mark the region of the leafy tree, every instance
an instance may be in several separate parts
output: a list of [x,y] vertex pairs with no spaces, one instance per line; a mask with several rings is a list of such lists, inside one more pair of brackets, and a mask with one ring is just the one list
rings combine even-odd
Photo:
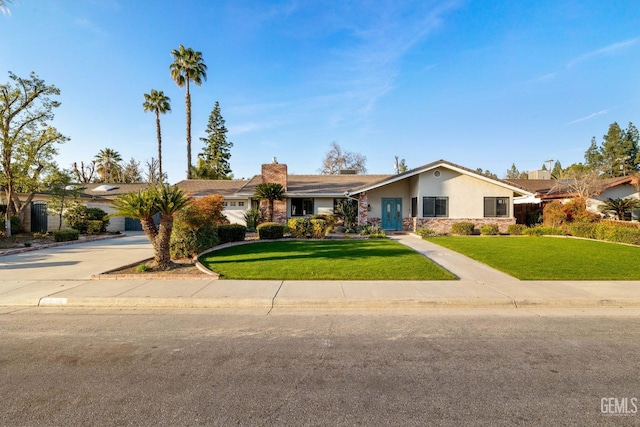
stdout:
[[161,133],[160,114],[165,114],[171,111],[170,102],[170,98],[164,95],[163,91],[159,91],[152,89],[149,94],[144,93],[144,99],[143,108],[145,112],[151,111],[155,113],[156,119],[156,128],[158,147],[158,154],[159,176],[163,176],[162,167],[162,140]]
[[111,183],[119,182],[122,174],[122,157],[118,152],[110,148],[106,148],[101,150],[94,158],[97,173],[100,175],[100,182]]
[[58,216],[59,220],[59,225],[58,230],[62,229],[63,219],[63,214],[65,210],[77,205],[80,194],[80,185],[73,185],[73,175],[70,171],[62,170],[56,168],[45,182],[45,186],[48,188],[51,195],[50,200],[47,204],[47,209],[52,213]]
[[507,170],[505,178],[508,179],[518,179],[520,175],[520,172],[515,165],[515,163],[513,163],[510,169]]
[[394,170],[396,171],[396,174],[400,174],[406,172],[408,169],[405,158],[400,160],[398,156],[395,156]]
[[[6,235],[11,236],[11,216],[15,214],[23,217],[24,211],[31,201],[41,183],[41,174],[53,168],[53,158],[57,151],[56,145],[63,143],[68,139],[47,123],[54,119],[53,109],[61,104],[51,98],[60,94],[59,89],[52,85],[48,85],[33,72],[29,78],[21,78],[9,71],[10,82],[0,85],[0,186],[4,187],[5,197],[8,202],[6,214]],[[21,201],[18,196],[19,191],[28,194],[26,200]]]
[[318,170],[321,174],[332,175],[337,175],[343,170],[354,170],[358,173],[366,173],[366,157],[356,153],[345,151],[334,141],[331,144],[331,148],[326,154],[322,162],[322,168]]
[[80,204],[75,204],[75,205],[65,210],[63,216],[68,226],[79,231],[81,233],[87,233],[90,226],[90,221],[102,221],[99,232],[105,232],[109,222],[108,214],[103,210],[99,208],[88,208],[87,206]]
[[[170,239],[173,228],[174,215],[189,204],[191,200],[177,187],[164,184],[141,191],[129,193],[117,197],[112,203],[115,210],[115,215],[139,219],[146,235],[154,247],[154,260],[158,269],[163,270],[169,269],[171,265]],[[157,228],[153,218],[156,213],[160,213],[161,217]]]
[[254,197],[261,200],[267,200],[268,202],[266,216],[266,222],[273,222],[274,200],[283,200],[285,191],[283,186],[278,183],[262,183],[257,185],[255,190]]
[[198,156],[198,165],[194,172],[194,177],[200,179],[232,179],[231,170],[229,160],[231,156],[230,149],[234,146],[232,142],[227,141],[226,134],[228,131],[225,125],[225,121],[220,113],[220,109],[219,102],[216,101],[214,108],[209,117],[208,125],[206,131],[207,137],[199,138],[205,145],[202,152]]
[[121,181],[124,183],[139,183],[143,182],[142,173],[140,167],[140,163],[133,158],[131,158],[128,163],[123,165],[121,175],[122,173]]
[[622,221],[627,220],[628,216],[627,214],[636,209],[640,209],[640,200],[636,199],[624,198],[608,198],[599,208],[600,211],[606,213],[614,213],[617,218]]
[[171,51],[174,61],[170,66],[171,77],[179,87],[186,87],[185,103],[186,105],[186,131],[187,153],[187,179],[192,179],[191,143],[191,110],[190,81],[200,86],[203,80],[206,80],[206,73],[207,67],[203,60],[201,52],[195,51],[191,48],[185,48],[181,43],[179,48]]

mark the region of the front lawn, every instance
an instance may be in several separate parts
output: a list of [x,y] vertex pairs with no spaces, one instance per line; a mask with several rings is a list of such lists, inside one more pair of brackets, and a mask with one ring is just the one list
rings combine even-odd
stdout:
[[522,280],[640,280],[640,247],[636,247],[596,241],[567,238],[544,237],[470,236],[444,236],[431,238],[426,240],[458,252]]
[[220,274],[225,279],[276,280],[454,280],[455,276],[412,249],[393,241],[386,240],[346,240],[272,241],[234,246],[205,254],[198,260],[206,267]]

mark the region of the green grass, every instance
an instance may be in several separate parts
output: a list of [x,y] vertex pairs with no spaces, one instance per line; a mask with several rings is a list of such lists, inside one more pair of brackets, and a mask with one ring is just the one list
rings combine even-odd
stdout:
[[296,241],[269,241],[235,246],[208,253],[200,257],[200,262],[208,268],[220,274],[225,279],[276,280],[455,280],[455,276],[415,251],[391,240],[326,240]]
[[458,252],[522,280],[640,280],[640,248],[603,242],[577,239],[545,237],[467,236],[469,237],[434,237],[426,240]]

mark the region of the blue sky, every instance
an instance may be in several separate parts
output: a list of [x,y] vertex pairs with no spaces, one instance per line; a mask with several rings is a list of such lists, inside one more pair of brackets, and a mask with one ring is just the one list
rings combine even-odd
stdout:
[[89,161],[103,147],[115,148],[124,158],[145,161],[156,156],[155,115],[142,112],[143,94],[157,88],[171,98],[172,112],[162,117],[164,167],[171,183],[186,178],[184,91],[169,78],[170,51],[181,44],[202,52],[209,74],[202,87],[192,87],[193,158],[195,163],[210,112],[218,100],[233,144],[231,166],[236,179],[260,173],[260,166],[275,157],[295,174],[316,174],[333,140],[346,150],[366,155],[368,173],[393,173],[394,155],[405,159],[410,169],[442,158],[466,167],[488,169],[502,177],[513,162],[521,170],[538,169],[546,159],[560,160],[564,166],[581,161],[593,135],[600,142],[611,122],[640,124],[640,9],[634,1],[571,0],[503,1],[374,1],[112,0],[12,0],[10,16],[0,15],[0,81],[7,82],[9,70],[25,78],[32,71],[63,91],[53,124],[71,140],[60,147],[59,166],[68,167],[75,161]]

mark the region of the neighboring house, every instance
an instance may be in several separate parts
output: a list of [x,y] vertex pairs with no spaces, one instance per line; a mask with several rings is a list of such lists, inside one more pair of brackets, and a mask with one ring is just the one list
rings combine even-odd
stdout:
[[[513,212],[513,197],[532,196],[531,192],[505,181],[493,179],[466,168],[443,160],[440,160],[397,175],[358,175],[352,174],[330,175],[289,175],[285,164],[274,163],[262,165],[262,173],[248,180],[183,180],[176,185],[195,198],[213,194],[222,194],[227,202],[224,212],[231,222],[244,223],[243,213],[250,208],[259,206],[259,202],[253,196],[257,185],[261,183],[280,183],[285,188],[285,199],[274,203],[274,220],[284,222],[290,218],[333,213],[336,204],[347,198],[358,201],[359,213],[358,224],[379,224],[386,230],[398,230],[413,231],[420,227],[428,227],[440,232],[449,232],[452,223],[463,221],[472,222],[478,227],[484,224],[497,224],[503,233],[509,225],[516,222]],[[267,201],[262,201],[263,208]]]
[[[81,187],[79,202],[89,207],[99,208],[110,214],[114,212],[111,203],[116,196],[132,192],[136,192],[144,189],[148,187],[147,183],[131,184],[111,184],[89,183],[87,184],[75,184]],[[38,193],[34,197],[31,203],[31,207],[26,209],[23,224],[26,230],[34,232],[40,232],[57,230],[59,227],[59,216],[47,210],[47,204],[51,196],[46,193]],[[141,230],[140,220],[121,217],[111,217],[107,230],[111,232],[133,230]],[[68,228],[63,224],[63,228]]]
[[[534,179],[532,180],[522,179],[508,179],[507,181],[534,194],[533,195],[519,197],[514,200],[517,212],[519,205],[529,205],[528,210],[536,209],[541,211],[545,204],[552,201],[557,200],[565,202],[575,197],[574,185],[568,180]],[[634,176],[627,176],[623,177],[609,178],[598,180],[599,188],[594,190],[594,194],[586,199],[586,205],[588,210],[595,213],[600,213],[599,207],[608,199],[629,198],[640,199],[639,182],[638,177]],[[632,220],[636,221],[640,220],[640,211],[634,210],[632,213]]]

